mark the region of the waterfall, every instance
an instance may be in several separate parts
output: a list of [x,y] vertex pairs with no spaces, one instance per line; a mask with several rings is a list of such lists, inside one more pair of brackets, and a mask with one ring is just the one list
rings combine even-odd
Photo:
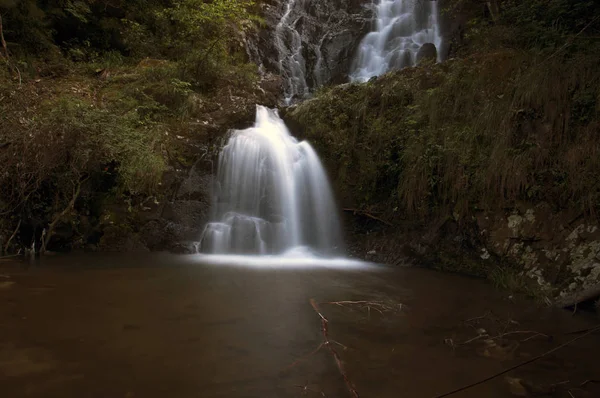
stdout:
[[416,65],[418,52],[424,44],[429,43],[433,44],[437,50],[437,59],[440,60],[440,46],[442,41],[440,33],[438,5],[438,1],[420,0],[380,0],[376,8],[377,17],[375,29],[364,37],[359,47],[357,57],[353,66],[350,78],[354,81],[364,82],[375,76],[383,74],[390,70]]
[[275,31],[275,44],[278,54],[279,71],[284,80],[284,88],[285,102],[289,105],[293,98],[299,97],[301,98],[306,97],[309,93],[309,88],[306,79],[306,63],[302,53],[303,48],[301,35],[296,28],[296,27],[303,14],[293,12],[298,2],[302,8],[302,0],[286,0],[285,10],[281,19],[277,25]]
[[220,153],[213,211],[213,222],[208,223],[201,238],[200,249],[204,253],[227,254],[278,254],[302,247],[306,247],[323,254],[330,254],[340,248],[342,242],[340,225],[331,189],[326,175],[319,159],[312,147],[305,141],[299,142],[291,135],[276,111],[257,105],[255,126],[244,130],[234,130],[228,142]]

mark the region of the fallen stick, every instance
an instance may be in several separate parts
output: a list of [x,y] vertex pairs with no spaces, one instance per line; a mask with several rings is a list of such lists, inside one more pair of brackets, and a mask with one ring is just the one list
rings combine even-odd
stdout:
[[400,312],[402,308],[402,304],[388,304],[383,302],[375,301],[361,301],[347,301],[325,302],[321,304],[327,304],[334,305],[345,308],[349,308],[351,306],[356,306],[363,309],[367,310],[369,314],[371,309],[376,311],[383,315],[385,311],[386,312]]
[[285,368],[286,370],[291,368],[302,362],[310,357],[315,354],[322,349],[325,343],[321,343],[316,349],[300,358],[295,361],[291,364]]
[[479,385],[496,378],[509,372],[526,365],[532,363],[557,351],[595,332],[596,331],[600,330],[600,324],[585,333],[566,342],[540,355],[511,367],[484,379],[459,388],[447,393],[435,396],[435,398],[442,398],[450,396],[462,391],[466,390]]
[[[322,345],[326,346],[334,358],[339,371],[344,380],[349,391],[354,398],[359,398],[359,394],[352,383],[349,379],[344,369],[343,364],[337,352],[333,346],[332,341],[329,340],[328,331],[328,321],[320,311],[318,305],[314,299],[310,299],[310,303],[314,310],[321,319],[321,330],[324,338],[324,342]],[[319,350],[321,347],[319,345]]]
[[587,381],[582,382],[579,387],[583,387],[587,385],[587,384],[594,383],[600,383],[600,380],[585,380]]
[[393,226],[393,224],[388,221],[382,219],[366,211],[360,210],[361,209],[344,208],[343,210],[346,212],[350,212],[354,214],[355,215],[359,214],[380,222],[389,226]]

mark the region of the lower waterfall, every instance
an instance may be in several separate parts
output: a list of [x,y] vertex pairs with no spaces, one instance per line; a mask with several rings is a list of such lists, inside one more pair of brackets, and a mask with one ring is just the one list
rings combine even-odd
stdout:
[[333,255],[340,251],[342,244],[341,228],[331,188],[322,165],[314,149],[305,141],[300,142],[292,136],[277,112],[257,105],[255,126],[244,130],[235,130],[220,154],[215,187],[212,221],[206,224],[199,247],[201,252],[215,254],[274,254],[311,252],[323,255]]

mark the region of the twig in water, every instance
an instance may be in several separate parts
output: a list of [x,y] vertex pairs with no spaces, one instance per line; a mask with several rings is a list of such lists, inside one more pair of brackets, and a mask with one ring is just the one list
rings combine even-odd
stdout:
[[329,340],[328,331],[328,321],[320,311],[318,305],[314,299],[310,299],[310,303],[314,310],[321,319],[321,330],[324,340],[323,345],[327,347],[329,351],[332,355],[335,361],[339,371],[344,380],[349,391],[354,398],[359,398],[359,395],[353,384],[348,377],[341,360],[331,341]]
[[522,340],[521,341],[521,342],[525,342],[535,338],[539,336],[541,336],[545,337],[549,339],[552,337],[541,333],[537,333],[533,335]]
[[517,334],[534,334],[526,339],[521,340],[521,342],[524,342],[539,336],[543,336],[544,337],[549,338],[549,336],[539,332],[535,331],[511,331],[513,332],[508,332],[497,335],[498,336],[491,337],[486,333],[482,333],[477,336],[459,344],[462,345],[467,344],[482,338],[488,338],[488,340],[494,340],[502,338],[508,335]]
[[462,343],[459,344],[462,345],[470,343],[481,338],[488,337],[490,336],[487,334],[481,334],[477,336]]
[[307,354],[295,361],[287,367],[285,368],[288,369],[289,369],[295,366],[299,363],[304,361],[305,360],[318,352],[324,345],[324,343],[321,343],[316,349],[311,352]]
[[549,338],[549,336],[539,332],[535,331],[513,331],[509,332],[506,332],[491,338],[489,339],[493,340],[505,337],[505,336],[515,334],[532,334],[534,335],[526,339],[521,341],[526,341],[532,338],[539,336],[543,336]]
[[486,313],[484,315],[472,318],[465,320],[465,323],[467,323],[482,319],[488,318],[491,314],[489,311],[486,311]]
[[589,379],[591,380],[587,380],[582,383],[581,383],[579,387],[583,387],[587,385],[587,384],[594,383],[600,383],[600,380],[593,380]]
[[479,385],[496,378],[509,372],[526,365],[532,363],[557,351],[589,335],[599,330],[600,330],[600,324],[585,333],[572,339],[567,342],[560,345],[533,358],[506,369],[500,372],[481,380],[459,388],[449,392],[439,395],[435,396],[435,398],[442,398],[447,397],[466,390]]
[[345,307],[356,306],[362,309],[366,309],[369,315],[371,310],[372,309],[378,312],[383,315],[386,312],[399,312],[402,308],[402,304],[390,304],[379,301],[366,301],[346,301],[326,302],[321,304],[327,304],[336,305],[341,307]]

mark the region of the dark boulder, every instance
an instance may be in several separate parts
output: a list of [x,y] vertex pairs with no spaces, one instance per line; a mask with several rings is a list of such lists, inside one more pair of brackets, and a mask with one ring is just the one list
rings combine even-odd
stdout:
[[425,60],[429,60],[435,62],[437,58],[437,50],[434,44],[432,43],[426,43],[422,45],[417,54],[417,62],[421,62]]

